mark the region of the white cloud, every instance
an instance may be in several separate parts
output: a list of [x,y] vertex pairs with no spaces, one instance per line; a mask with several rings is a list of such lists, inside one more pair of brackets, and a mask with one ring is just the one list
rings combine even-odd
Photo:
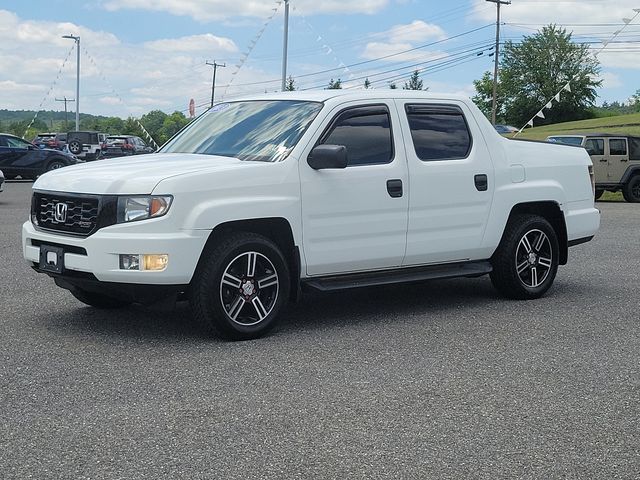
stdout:
[[204,52],[217,51],[227,53],[231,53],[239,51],[236,44],[230,39],[209,34],[196,35],[172,39],[164,39],[147,42],[143,45],[148,49],[163,52]]
[[409,24],[397,25],[382,34],[388,36],[390,43],[415,42],[420,42],[429,39],[441,39],[446,38],[445,32],[440,26],[433,24],[428,24],[421,20],[415,20]]
[[623,86],[620,76],[612,72],[602,72],[599,77],[600,80],[603,80],[602,88],[608,89],[617,88]]
[[[58,37],[63,34],[79,34],[81,38],[81,111],[97,114],[125,116],[145,113],[152,108],[161,108],[167,111],[186,109],[191,96],[201,104],[210,96],[211,68],[205,65],[205,58],[222,58],[238,55],[238,48],[232,40],[210,34],[163,39],[137,44],[125,44],[116,36],[108,32],[94,31],[81,25],[59,22],[25,20],[8,11],[0,10],[0,91],[5,93],[2,98],[2,108],[15,109],[36,109],[49,90],[73,42]],[[72,53],[42,107],[46,109],[59,109],[60,105],[53,99],[65,96],[75,99],[75,53]],[[259,78],[271,78],[273,74],[249,70],[246,66],[235,78],[236,83],[247,83]],[[231,77],[231,68],[218,71],[218,85],[225,85]],[[229,93],[237,92],[239,88],[230,88]],[[95,64],[85,54],[85,48]]]
[[430,39],[437,40],[446,38],[446,34],[440,26],[433,24],[428,24],[420,20],[415,20],[411,23],[396,25],[385,31],[369,35],[374,41],[367,43],[360,57],[370,60],[385,57],[384,61],[395,62],[418,62],[431,60],[437,58],[444,58],[448,55],[441,52],[418,50],[412,50],[417,42],[423,42]]
[[[276,1],[258,0],[240,1],[218,0],[105,0],[101,3],[105,9],[112,11],[126,9],[135,9],[166,12],[175,15],[191,17],[197,21],[203,22],[224,20],[235,17],[254,17],[263,18],[269,16],[277,5]],[[390,0],[297,0],[293,6],[299,13],[308,15],[336,13],[351,14],[359,13],[364,14],[373,14],[378,12],[388,4]]]

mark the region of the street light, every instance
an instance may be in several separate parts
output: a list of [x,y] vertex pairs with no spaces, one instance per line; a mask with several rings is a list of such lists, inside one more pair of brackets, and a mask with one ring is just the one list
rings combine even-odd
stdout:
[[76,105],[75,126],[75,130],[79,132],[79,102],[80,96],[79,92],[80,86],[80,37],[72,35],[65,35],[61,37],[74,40],[76,44],[77,56],[77,67],[76,90]]

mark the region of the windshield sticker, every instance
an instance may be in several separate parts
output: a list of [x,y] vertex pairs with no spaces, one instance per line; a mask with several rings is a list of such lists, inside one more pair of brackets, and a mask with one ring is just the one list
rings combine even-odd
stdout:
[[212,112],[223,111],[230,107],[230,104],[228,103],[222,103],[214,106],[209,110]]

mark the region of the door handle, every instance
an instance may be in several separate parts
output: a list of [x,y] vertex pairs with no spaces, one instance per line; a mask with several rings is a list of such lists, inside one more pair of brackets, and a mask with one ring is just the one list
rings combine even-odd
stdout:
[[386,182],[388,194],[393,198],[397,198],[402,197],[403,193],[403,185],[401,179],[391,179]]
[[628,162],[628,159],[620,159],[620,162]]
[[487,191],[488,189],[488,178],[486,174],[479,174],[474,176],[474,180],[476,188],[479,191]]
[[607,159],[600,159],[599,162],[606,163],[607,163]]

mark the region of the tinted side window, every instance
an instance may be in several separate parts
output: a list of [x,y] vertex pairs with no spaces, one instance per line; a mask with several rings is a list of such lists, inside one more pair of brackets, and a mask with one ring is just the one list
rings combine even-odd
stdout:
[[5,147],[7,147],[8,146],[6,137],[0,136],[0,146]]
[[340,113],[328,133],[323,137],[322,144],[337,145],[347,146],[348,166],[391,163],[393,156],[393,145],[390,124],[390,117],[386,107],[377,107],[373,108],[357,108]]
[[622,139],[609,139],[609,145],[610,155],[627,155],[627,145],[626,140]]
[[588,139],[585,143],[585,147],[589,155],[604,155],[604,139]]
[[467,123],[461,109],[457,106],[437,105],[406,105],[406,111],[416,155],[423,161],[458,159],[466,158],[470,151],[472,142]]

